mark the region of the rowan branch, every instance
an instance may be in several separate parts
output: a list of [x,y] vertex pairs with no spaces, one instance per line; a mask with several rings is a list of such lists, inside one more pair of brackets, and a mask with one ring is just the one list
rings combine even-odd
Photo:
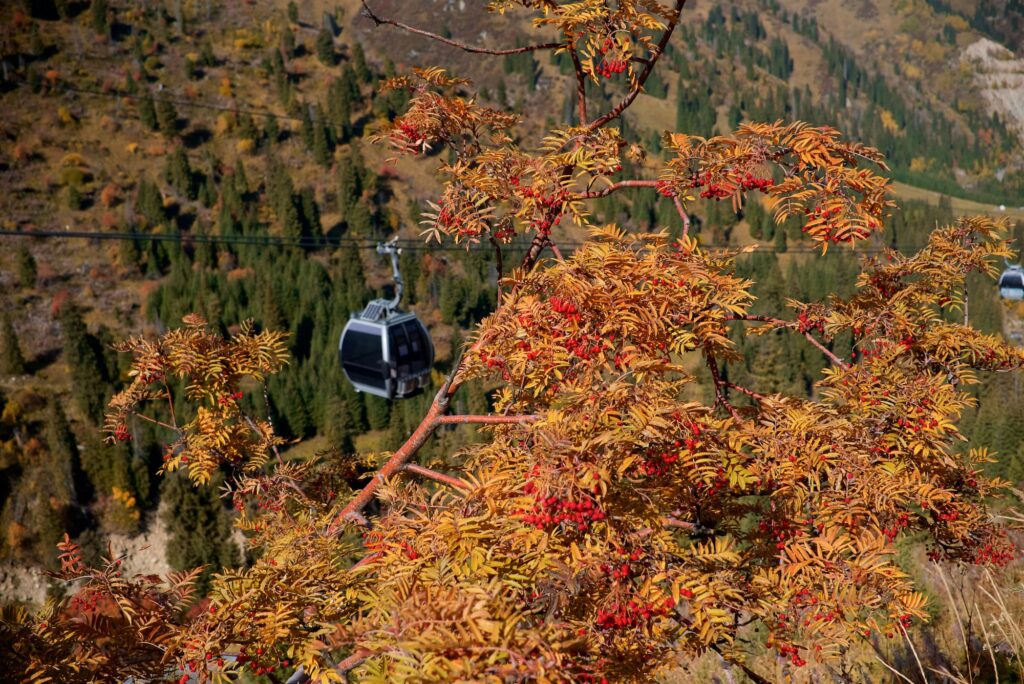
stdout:
[[435,33],[393,20],[380,17],[369,6],[366,0],[361,0],[364,13],[376,26],[387,25],[395,27],[410,33],[426,37],[430,39],[462,50],[471,53],[503,56],[521,54],[534,51],[556,49],[562,47],[563,43],[557,42],[537,44],[515,48],[498,50],[473,46],[450,39]]
[[715,407],[722,405],[727,409],[734,419],[740,420],[740,418],[734,407],[728,401],[725,395],[723,388],[725,384],[721,377],[716,358],[709,352],[706,356],[706,362],[712,377],[715,394],[716,396]]
[[351,655],[342,660],[334,669],[345,678],[345,681],[348,681],[347,673],[357,667],[372,655],[371,651],[364,649],[358,649]]
[[846,370],[849,366],[820,342],[808,331],[800,332],[797,328],[795,322],[785,320],[773,317],[748,314],[730,316],[725,320],[732,320],[748,322],[762,322],[771,323],[786,329],[795,330],[802,335],[813,345],[817,348],[835,365]]
[[585,74],[577,52],[574,47],[570,47],[569,52],[573,62],[577,85],[577,106],[580,126],[586,126],[588,117],[586,98],[586,74]]
[[619,181],[599,191],[589,191],[572,196],[569,201],[574,201],[588,199],[594,199],[606,197],[616,191],[628,188],[658,188],[658,182],[654,180],[635,179]]
[[404,465],[403,470],[453,487],[457,489],[464,490],[469,489],[469,484],[462,479],[427,468],[414,463],[408,463]]
[[686,0],[676,0],[675,15],[670,21],[657,45],[650,56],[636,83],[625,97],[608,112],[592,122],[586,127],[590,130],[594,130],[600,127],[621,115],[623,111],[631,105],[642,89],[664,51],[680,19]]
[[487,425],[504,424],[513,424],[533,422],[539,418],[537,415],[515,415],[511,416],[505,415],[448,415],[437,418],[438,424],[483,424]]
[[729,388],[751,397],[757,401],[763,401],[767,398],[765,396],[754,391],[731,382],[725,380],[724,385]]
[[677,195],[673,194],[672,199],[675,207],[683,223],[683,229],[680,237],[683,239],[687,238],[690,227],[690,221],[689,216]]

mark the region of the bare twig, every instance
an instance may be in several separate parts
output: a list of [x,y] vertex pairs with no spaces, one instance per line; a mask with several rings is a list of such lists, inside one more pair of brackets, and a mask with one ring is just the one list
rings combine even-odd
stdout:
[[763,395],[754,391],[731,382],[725,380],[724,385],[729,388],[751,397],[757,401],[763,401],[767,398]]
[[586,76],[575,47],[570,47],[569,52],[573,62],[575,74],[577,82],[577,103],[579,122],[579,126],[587,126],[588,120],[586,97]]
[[797,328],[795,322],[787,321],[772,317],[747,314],[732,316],[726,319],[749,322],[766,322],[775,324],[783,328],[794,330],[803,335],[809,342],[820,350],[834,365],[845,369],[849,367],[848,365],[826,347],[809,332],[800,332]]
[[421,476],[453,487],[457,489],[464,490],[469,489],[469,484],[459,478],[449,475],[412,463],[407,463],[403,468],[404,471],[410,472]]
[[648,60],[644,68],[638,77],[636,83],[626,96],[608,112],[587,125],[588,129],[594,130],[600,127],[619,116],[624,110],[630,106],[642,89],[657,62],[662,55],[679,21],[686,0],[676,0],[674,14],[657,45]]
[[423,36],[435,41],[472,53],[494,55],[498,56],[523,54],[529,52],[543,50],[552,50],[562,47],[563,43],[557,42],[537,44],[515,48],[498,50],[473,46],[450,39],[435,33],[414,27],[404,23],[380,17],[369,6],[366,0],[361,1],[365,14],[376,26],[387,25],[395,27],[414,34]]
[[489,425],[526,423],[536,421],[539,417],[535,415],[448,415],[441,416],[436,420],[440,424],[482,424]]

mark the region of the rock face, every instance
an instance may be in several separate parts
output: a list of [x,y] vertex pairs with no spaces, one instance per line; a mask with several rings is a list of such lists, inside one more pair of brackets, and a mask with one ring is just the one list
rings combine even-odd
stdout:
[[1015,59],[1012,52],[998,43],[983,37],[966,48],[961,55],[961,61],[970,64],[973,70],[975,79],[990,112],[998,114],[1010,125],[1015,127],[1020,135],[1024,136],[1024,59]]

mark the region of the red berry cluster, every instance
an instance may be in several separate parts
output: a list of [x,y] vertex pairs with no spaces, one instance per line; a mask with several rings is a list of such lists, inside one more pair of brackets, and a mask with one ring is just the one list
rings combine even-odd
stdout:
[[582,360],[589,360],[601,354],[603,350],[603,341],[601,337],[597,335],[582,334],[578,337],[572,337],[564,340],[563,344],[568,352]]
[[480,228],[466,225],[464,219],[460,217],[448,206],[442,206],[437,219],[437,224],[449,232],[454,232],[461,237],[473,237],[478,236],[480,232]]
[[979,547],[975,552],[972,562],[977,565],[990,564],[999,567],[1004,567],[1015,559],[1014,547],[1012,544],[998,545],[989,543]]
[[711,199],[722,199],[731,197],[736,188],[726,183],[711,183],[712,177],[711,172],[705,172],[702,174],[694,174],[691,180],[692,187],[698,188],[706,186],[708,187],[700,193],[700,198]]
[[[541,529],[550,529],[563,523],[568,523],[568,528],[583,531],[587,530],[591,524],[605,519],[606,515],[592,499],[584,498],[580,501],[565,500],[553,495],[546,497],[536,496],[535,503],[530,511],[522,510],[517,511],[525,524]],[[524,486],[524,491],[528,494],[532,494],[537,490],[534,482],[528,480]]]
[[243,646],[236,660],[239,665],[244,665],[249,664],[254,673],[258,675],[271,674],[279,667],[291,667],[291,662],[288,658],[276,659],[273,654],[264,654],[264,649],[261,647],[256,647],[253,653],[248,652],[245,646]]
[[116,440],[121,442],[130,441],[132,437],[128,430],[128,427],[124,424],[119,424],[115,429],[114,433],[114,437]]
[[758,522],[759,531],[768,534],[776,540],[776,548],[781,550],[785,548],[788,539],[804,536],[804,531],[793,521],[785,519],[763,519]]
[[109,603],[109,596],[104,590],[96,589],[88,589],[76,595],[71,599],[70,606],[72,609],[83,612],[92,612]]
[[673,197],[678,194],[670,181],[664,180],[658,180],[656,186],[657,192],[663,196],[668,197]]
[[553,312],[560,314],[562,318],[571,322],[578,324],[581,319],[581,315],[573,303],[567,300],[556,297],[550,297],[549,302]]
[[223,406],[231,404],[241,399],[244,394],[240,391],[233,393],[229,395],[223,396],[218,397],[218,404]]
[[795,666],[800,667],[806,665],[808,662],[799,655],[799,648],[792,644],[779,643],[774,646],[783,657],[789,657],[791,662]]
[[407,149],[414,154],[420,154],[420,149],[419,145],[423,141],[424,137],[418,127],[406,121],[398,121],[398,128],[406,144]]
[[607,78],[625,71],[628,65],[628,61],[620,59],[608,59],[603,56],[614,48],[614,43],[611,38],[606,38],[599,51],[602,55],[602,62],[595,68],[597,75]]
[[627,60],[613,59],[614,60],[604,59],[596,68],[597,74],[606,78],[609,78],[625,71],[628,65]]
[[631,600],[627,603],[612,603],[608,609],[598,609],[597,614],[597,627],[604,629],[627,629],[650,623],[653,618],[667,615],[675,606],[675,601],[670,597],[660,604],[655,604],[650,602]]
[[804,333],[815,330],[822,334],[825,332],[823,323],[820,321],[811,321],[809,315],[806,311],[802,311],[798,316],[798,324],[799,332]]
[[763,192],[774,186],[774,180],[770,178],[765,178],[757,177],[748,171],[739,178],[741,187],[745,190],[758,190]]
[[[540,210],[541,217],[531,221],[531,228],[545,235],[550,233],[552,227],[559,224],[563,208],[568,200],[569,192],[566,188],[558,188],[551,195],[529,187],[523,187],[520,193],[525,197],[533,199]],[[518,178],[512,178],[513,185],[518,185]]]
[[910,526],[910,515],[904,512],[899,515],[896,521],[890,526],[885,527],[881,530],[884,536],[892,543],[901,532]]

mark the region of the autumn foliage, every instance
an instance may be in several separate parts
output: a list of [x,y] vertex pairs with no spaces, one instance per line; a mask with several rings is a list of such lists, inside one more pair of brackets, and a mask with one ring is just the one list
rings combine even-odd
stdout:
[[[406,443],[374,469],[374,459],[331,453],[303,463],[282,459],[272,424],[244,413],[238,400],[286,362],[281,334],[245,328],[224,340],[195,315],[157,340],[130,339],[122,348],[134,355],[134,382],[111,402],[107,425],[110,439],[126,439],[129,418],[160,420],[169,431],[165,471],[184,469],[199,487],[221,472],[255,560],[249,567],[217,574],[203,612],[183,614],[187,576],[166,584],[113,577],[116,558],[100,569],[84,568],[66,543],[62,579],[85,579],[74,600],[104,599],[103,610],[60,601],[39,617],[8,621],[2,636],[19,654],[18,666],[39,675],[85,681],[119,666],[127,648],[144,660],[134,667],[222,681],[236,671],[289,673],[299,665],[312,680],[645,682],[683,657],[714,650],[755,678],[740,631],[754,624],[791,667],[837,659],[861,638],[898,632],[927,617],[926,600],[896,562],[896,543],[913,535],[940,561],[1002,565],[1013,549],[985,504],[1006,485],[981,473],[989,453],[964,449],[957,425],[980,371],[1012,371],[1024,364],[1021,351],[971,328],[963,314],[965,281],[972,272],[993,275],[996,262],[1010,254],[1001,221],[969,217],[935,231],[921,252],[866,258],[852,298],[791,303],[775,317],[750,315],[756,285],[735,275],[738,251],[707,250],[688,234],[688,204],[698,196],[742,206],[749,193],[760,193],[779,221],[802,216],[806,235],[824,250],[863,242],[879,230],[890,205],[881,154],[804,123],[743,124],[734,134],[707,139],[667,134],[666,158],[649,159],[609,126],[640,92],[678,21],[683,4],[492,1],[494,10],[534,9],[538,26],[559,31],[558,43],[521,48],[567,51],[576,67],[580,124],[551,131],[534,147],[513,133],[518,117],[483,106],[461,92],[468,84],[432,67],[384,86],[410,89],[411,104],[377,136],[402,153],[420,154],[441,145],[453,149],[426,233],[437,240],[505,242],[524,234],[533,241],[522,265],[504,278],[496,312],[480,323],[423,421]],[[724,378],[722,365],[737,356],[729,330],[740,324],[750,336],[782,331],[821,350],[828,363],[811,398],[762,393]],[[680,239],[589,224],[588,201],[625,188],[646,188],[674,201],[684,228]],[[458,472],[439,472],[414,463],[417,449],[436,431],[451,423],[478,423],[487,439],[450,457]],[[458,386],[475,378],[497,385],[491,416],[445,415]],[[620,78],[626,95],[608,112],[587,116],[587,82]],[[587,243],[567,258],[557,248],[558,226],[570,222],[590,230]],[[153,405],[174,407],[171,385],[184,387],[196,417],[180,423]],[[837,358],[828,346],[841,333],[854,336],[854,357]],[[87,621],[121,647],[95,648],[82,625]],[[624,157],[653,172],[642,178],[620,178]],[[377,23],[453,41],[373,15]],[[150,631],[158,636],[151,652],[137,646]]]

